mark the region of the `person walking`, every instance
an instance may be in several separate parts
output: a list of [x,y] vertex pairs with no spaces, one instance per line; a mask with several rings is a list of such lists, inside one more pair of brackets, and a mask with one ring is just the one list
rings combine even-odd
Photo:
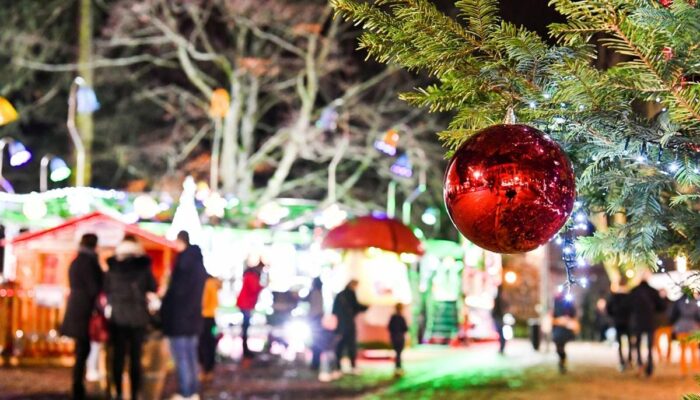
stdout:
[[[654,348],[659,361],[665,360],[670,363],[672,346],[670,345],[672,341],[674,331],[671,319],[671,315],[674,304],[674,302],[669,299],[665,289],[660,289],[659,294],[664,305],[663,311],[657,312],[654,319],[655,332],[654,339]],[[667,344],[665,354],[663,353],[661,344],[664,339]]]
[[221,281],[215,277],[209,276],[206,280],[202,302],[202,306],[203,328],[200,335],[199,342],[199,361],[202,367],[201,382],[212,381],[216,357],[217,337],[215,316],[218,305],[218,292],[221,287]]
[[507,304],[503,298],[503,284],[500,284],[497,288],[496,296],[494,299],[494,305],[491,311],[491,313],[494,323],[494,325],[499,337],[499,354],[503,355],[505,349],[506,343],[506,339],[504,331],[504,323],[503,318],[506,312]]
[[146,328],[150,320],[150,316],[147,304],[147,293],[156,293],[157,287],[151,268],[151,260],[135,237],[127,235],[115,250],[115,255],[107,260],[109,269],[105,277],[105,292],[108,303],[108,315],[110,331],[110,340],[113,346],[112,365],[113,382],[116,389],[116,399],[121,400],[123,391],[122,384],[122,378],[126,355],[129,354],[129,373],[131,400],[138,400],[142,374],[141,358]]
[[607,339],[607,333],[612,323],[611,319],[606,310],[607,304],[607,300],[602,297],[597,299],[595,306],[595,315],[594,319],[595,333],[594,339],[604,343]]
[[191,244],[188,233],[182,230],[177,236],[176,246],[179,252],[174,265],[167,290],[164,296],[161,309],[163,332],[168,337],[177,372],[178,392],[173,398],[179,400],[185,399],[198,400],[198,373],[197,352],[198,338],[203,328],[202,307],[202,298],[207,274],[203,264],[203,257],[199,247]]
[[356,315],[367,310],[367,307],[359,303],[356,296],[356,290],[358,285],[358,281],[353,279],[348,284],[345,289],[338,293],[334,301],[332,312],[337,317],[337,323],[336,334],[339,340],[336,345],[336,365],[337,371],[341,371],[341,357],[346,350],[353,370],[353,374],[357,372],[356,364],[357,342],[357,337],[355,321]]
[[395,313],[391,316],[388,327],[392,346],[395,352],[395,371],[394,376],[397,377],[403,376],[402,361],[401,357],[405,344],[405,338],[408,328],[406,321],[402,314],[403,308],[403,304],[397,303],[395,307]]
[[700,330],[700,307],[695,299],[685,294],[672,304],[670,320],[673,325],[673,333],[677,335],[678,334],[691,333]]
[[318,371],[320,367],[320,363],[321,353],[323,349],[323,334],[322,319],[324,315],[324,306],[322,289],[323,285],[320,277],[315,277],[312,281],[311,288],[307,296],[303,299],[309,303],[309,308],[308,317],[312,332],[312,345],[311,347],[312,353],[311,370]]
[[[691,347],[691,358],[694,358],[694,354],[697,349],[697,343],[688,340],[690,335],[700,330],[700,307],[697,300],[685,293],[683,296],[673,303],[670,312],[670,320],[673,325],[673,333],[680,343],[681,354],[680,359],[681,371],[685,374],[687,370],[686,348]],[[692,351],[693,346],[696,348]]]
[[576,309],[572,299],[562,292],[555,297],[553,310],[552,331],[552,340],[555,344],[559,361],[558,365],[560,374],[567,373],[566,361],[567,363],[567,358],[565,346],[569,341],[573,340],[581,328],[576,318]]
[[242,329],[241,333],[243,349],[243,358],[249,360],[254,356],[248,346],[248,336],[252,315],[258,300],[259,295],[264,287],[261,282],[264,265],[260,260],[257,265],[248,267],[243,273],[241,290],[237,299],[237,306],[243,314]]
[[[629,328],[629,324],[631,313],[631,306],[629,302],[629,295],[619,290],[614,290],[610,295],[607,301],[606,310],[607,314],[611,317],[616,334],[616,339],[618,346],[619,369],[622,373],[628,366],[632,364],[632,340]],[[627,346],[627,359],[625,359],[624,352],[624,343],[623,338],[626,338]]]
[[651,376],[653,372],[653,348],[655,325],[655,313],[664,311],[664,304],[657,290],[651,287],[648,283],[646,279],[643,279],[638,286],[631,290],[629,298],[631,309],[630,324],[630,328],[635,340],[635,347],[637,355],[637,365],[641,370],[644,364],[642,358],[641,342],[643,335],[646,339],[648,348],[646,365],[644,369],[645,376]]
[[100,266],[96,250],[98,239],[95,234],[88,233],[83,235],[80,241],[78,254],[69,267],[69,279],[70,293],[68,297],[65,315],[60,330],[62,334],[75,339],[75,363],[72,376],[72,399],[81,400],[86,396],[84,383],[86,363],[90,350],[89,324],[93,313],[98,295],[102,291],[103,281],[103,272]]

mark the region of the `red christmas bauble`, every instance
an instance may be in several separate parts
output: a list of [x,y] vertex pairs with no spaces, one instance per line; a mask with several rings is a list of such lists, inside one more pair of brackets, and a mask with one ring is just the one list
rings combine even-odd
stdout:
[[449,163],[444,179],[444,198],[448,212],[455,226],[468,239],[482,248],[499,253],[518,253],[532,250],[550,240],[562,227],[571,213],[575,199],[575,177],[570,160],[560,146],[545,134],[529,126],[515,124],[511,125],[494,125],[475,134],[458,149]]

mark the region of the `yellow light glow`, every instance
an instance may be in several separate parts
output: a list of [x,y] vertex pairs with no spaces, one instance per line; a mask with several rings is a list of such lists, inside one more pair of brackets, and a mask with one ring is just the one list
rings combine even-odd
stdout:
[[0,125],[8,124],[18,119],[18,114],[16,110],[10,102],[4,97],[0,97]]
[[675,258],[676,266],[676,270],[681,273],[683,273],[687,272],[688,268],[687,263],[687,257],[684,255],[679,255]]
[[507,284],[514,284],[517,280],[517,274],[513,271],[509,271],[505,273],[504,278],[504,279]]
[[226,89],[218,88],[212,94],[209,111],[210,116],[217,118],[224,118],[228,112],[230,105],[230,96]]
[[208,198],[204,201],[205,211],[205,215],[212,217],[223,218],[225,214],[225,210],[227,202],[221,195],[216,192],[212,192]]
[[156,200],[147,194],[143,194],[136,197],[133,202],[134,210],[138,216],[142,219],[151,219],[155,217],[160,211],[160,207]]
[[635,275],[635,271],[633,269],[629,269],[625,271],[625,276],[629,279],[633,278]]
[[28,220],[33,221],[39,220],[44,217],[47,213],[47,205],[41,197],[37,195],[31,195],[28,200],[24,202],[22,209],[23,213]]
[[418,261],[418,256],[414,254],[408,253],[402,253],[400,256],[401,261],[405,263],[410,264],[414,263]]

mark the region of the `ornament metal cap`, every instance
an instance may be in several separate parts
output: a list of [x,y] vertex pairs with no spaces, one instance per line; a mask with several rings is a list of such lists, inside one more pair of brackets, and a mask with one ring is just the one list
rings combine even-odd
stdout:
[[506,114],[504,118],[504,124],[515,124],[518,122],[517,121],[513,106],[509,106],[506,111]]

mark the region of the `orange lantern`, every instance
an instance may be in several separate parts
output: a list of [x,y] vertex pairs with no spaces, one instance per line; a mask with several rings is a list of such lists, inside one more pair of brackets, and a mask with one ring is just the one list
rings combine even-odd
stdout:
[[375,141],[374,146],[376,149],[392,157],[396,155],[397,150],[397,146],[399,139],[399,133],[394,129],[389,129],[385,134],[382,140]]
[[383,140],[387,145],[396,148],[399,140],[399,134],[395,129],[391,129],[386,132],[386,133]]
[[227,91],[222,88],[217,88],[212,94],[210,106],[209,111],[209,116],[217,118],[224,118],[226,115],[230,106],[230,97]]
[[18,119],[18,113],[9,101],[5,97],[0,97],[0,125],[8,124]]

